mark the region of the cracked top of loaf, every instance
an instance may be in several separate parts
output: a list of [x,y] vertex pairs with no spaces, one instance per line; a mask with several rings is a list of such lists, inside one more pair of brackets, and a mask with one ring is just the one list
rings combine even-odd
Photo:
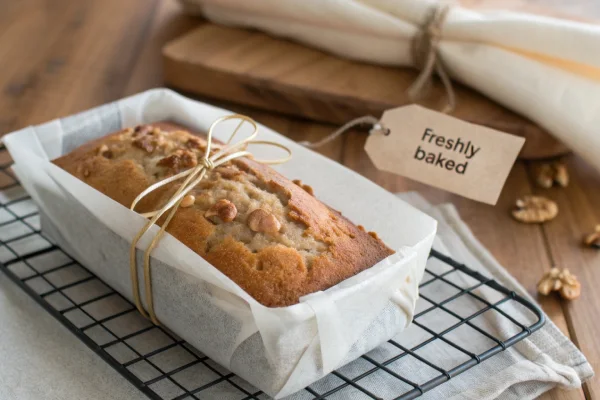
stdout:
[[[375,234],[355,225],[314,197],[311,187],[299,181],[290,181],[272,169],[249,158],[239,158],[213,170],[187,195],[166,230],[225,274],[264,306],[278,307],[296,304],[301,296],[328,288],[370,267],[393,253]],[[136,196],[153,183],[197,165],[204,155],[205,139],[190,133],[186,128],[172,123],[162,122],[126,129],[88,143],[53,162],[60,167],[126,207],[130,207]],[[159,209],[166,203],[184,179],[163,186],[145,197],[135,209],[141,213]]]

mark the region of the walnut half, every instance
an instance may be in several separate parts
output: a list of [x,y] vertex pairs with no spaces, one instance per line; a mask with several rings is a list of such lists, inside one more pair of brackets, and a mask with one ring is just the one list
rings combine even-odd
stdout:
[[537,168],[536,172],[536,182],[540,187],[545,188],[549,188],[553,186],[554,180],[554,171],[551,164],[544,163]]
[[113,153],[105,143],[98,148],[98,155],[99,155],[108,159],[112,159],[114,155],[113,154]]
[[567,187],[569,183],[569,176],[567,168],[565,164],[561,163],[555,163],[553,166],[555,171],[554,180],[559,186],[563,187]]
[[554,291],[558,291],[561,297],[568,300],[572,300],[580,296],[581,292],[581,286],[575,275],[572,275],[567,268],[560,270],[559,268],[553,267],[549,272],[544,275],[542,279],[538,284],[538,292],[543,295],[547,295]]
[[555,183],[562,187],[568,186],[569,180],[569,176],[568,171],[565,164],[561,162],[555,162],[551,164],[547,163],[542,164],[537,168],[536,175],[536,181],[539,187],[548,188],[552,187]]
[[553,201],[541,196],[524,196],[523,198],[516,201],[516,208],[512,212],[513,217],[520,222],[529,223],[542,223],[554,219],[558,213],[558,205]]
[[591,233],[585,236],[583,242],[585,246],[592,247],[598,249],[600,249],[600,224],[597,224],[595,228],[594,232]]

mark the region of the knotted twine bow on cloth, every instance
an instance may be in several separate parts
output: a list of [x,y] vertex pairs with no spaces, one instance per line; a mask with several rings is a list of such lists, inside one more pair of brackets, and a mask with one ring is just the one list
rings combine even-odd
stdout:
[[447,97],[447,104],[442,110],[443,113],[449,113],[453,111],[456,105],[456,101],[455,94],[451,79],[445,70],[443,63],[439,54],[439,44],[441,40],[442,27],[449,12],[451,7],[447,4],[438,4],[432,8],[424,24],[412,41],[412,48],[413,58],[417,67],[420,71],[419,75],[407,91],[409,97],[412,102],[416,102],[431,85],[431,79],[434,72],[437,73],[444,86]]
[[[431,10],[422,27],[412,41],[412,52],[415,65],[420,71],[416,79],[406,91],[411,102],[417,102],[430,88],[433,74],[437,73],[444,86],[447,97],[447,102],[441,112],[450,114],[456,107],[456,98],[452,82],[444,67],[443,63],[439,55],[439,46],[443,24],[451,7],[447,4],[436,4]],[[298,143],[309,148],[318,148],[334,140],[344,133],[355,127],[365,124],[371,125],[370,134],[375,132],[389,135],[389,129],[382,125],[376,117],[367,115],[352,120],[317,142],[302,141]]]
[[[217,119],[209,128],[207,136],[207,144],[204,156],[197,166],[160,181],[150,186],[138,195],[132,203],[130,209],[135,210],[136,205],[148,194],[163,186],[183,178],[187,177],[175,193],[163,207],[158,210],[140,214],[150,219],[146,225],[140,230],[133,240],[130,247],[130,269],[133,295],[137,309],[145,318],[149,319],[156,325],[160,324],[155,314],[152,292],[152,286],[150,270],[150,254],[156,246],[164,233],[168,225],[178,209],[182,200],[190,191],[196,187],[209,171],[236,158],[252,156],[251,152],[246,150],[248,145],[266,145],[276,147],[285,150],[288,155],[282,159],[264,160],[253,159],[257,162],[272,165],[286,163],[291,157],[291,150],[285,146],[275,142],[255,140],[258,133],[258,126],[255,121],[244,115],[234,114]],[[144,310],[139,291],[136,255],[136,246],[146,232],[170,209],[168,216],[144,253],[144,269],[145,295],[148,311]],[[211,156],[210,152],[212,144],[213,131],[220,123],[236,119],[241,120],[226,143],[221,149]],[[242,127],[245,121],[253,126],[253,132],[246,138],[236,143],[230,143]]]

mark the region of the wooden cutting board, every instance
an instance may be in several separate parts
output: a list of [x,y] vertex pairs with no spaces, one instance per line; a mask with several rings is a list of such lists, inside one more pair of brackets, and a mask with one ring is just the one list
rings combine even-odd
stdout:
[[[409,103],[405,92],[417,75],[415,70],[371,65],[339,58],[305,46],[258,32],[204,23],[197,28],[163,46],[165,83],[169,86],[187,92],[334,124],[342,124],[356,117],[369,114],[379,117],[385,109]],[[468,121],[526,137],[526,142],[520,157],[531,159],[550,157],[566,153],[567,149],[536,125],[522,117],[500,106],[474,91],[457,83],[455,85],[458,103],[452,115]],[[432,109],[440,109],[445,103],[445,93],[440,82],[436,80],[430,92],[421,104]]]

